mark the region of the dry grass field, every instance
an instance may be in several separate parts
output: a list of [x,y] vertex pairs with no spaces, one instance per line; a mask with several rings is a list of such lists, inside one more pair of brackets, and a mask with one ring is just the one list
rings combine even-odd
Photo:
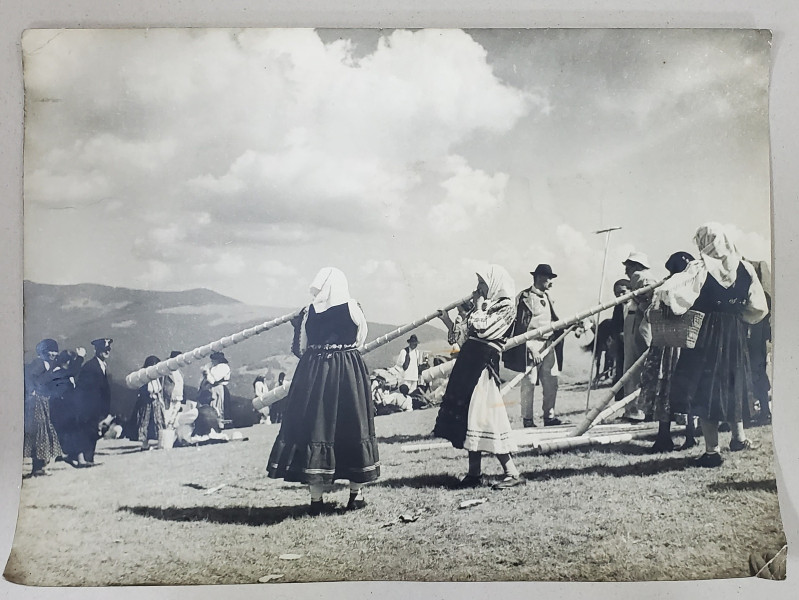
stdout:
[[[309,517],[307,491],[301,486],[265,478],[265,460],[279,426],[257,425],[240,431],[248,440],[193,448],[139,452],[137,443],[121,440],[100,442],[96,468],[79,470],[57,462],[51,476],[23,480],[18,528],[4,577],[14,582],[37,586],[254,583],[269,575],[275,583],[354,580],[476,581],[612,581],[729,578],[748,576],[748,553],[780,547],[785,541],[778,507],[770,427],[747,430],[763,446],[759,451],[732,453],[726,450],[730,434],[722,434],[724,466],[709,471],[690,466],[701,450],[652,455],[646,452],[651,440],[538,456],[522,447],[516,460],[526,483],[509,491],[453,489],[466,467],[465,453],[451,448],[408,453],[401,446],[427,440],[438,411],[432,409],[377,418],[383,477],[366,491],[369,504],[364,510]],[[585,391],[564,386],[557,401],[562,415],[576,423],[585,405]],[[483,465],[489,480],[499,479],[500,467],[489,455]],[[513,426],[521,426],[514,394],[507,399]],[[348,495],[343,484],[327,496],[343,505]],[[485,503],[459,510],[463,500],[486,497]],[[287,554],[299,555],[290,561],[279,557]]]

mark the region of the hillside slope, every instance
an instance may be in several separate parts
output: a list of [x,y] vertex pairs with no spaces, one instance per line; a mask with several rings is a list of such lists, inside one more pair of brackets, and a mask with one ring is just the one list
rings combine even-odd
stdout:
[[[293,308],[252,306],[206,289],[197,289],[178,292],[147,291],[90,284],[66,285],[50,285],[25,281],[24,286],[24,345],[26,361],[32,359],[36,343],[47,336],[56,339],[62,349],[84,346],[92,356],[91,340],[100,337],[114,338],[113,351],[109,363],[109,372],[114,382],[113,408],[121,414],[128,414],[134,402],[134,393],[124,387],[124,376],[141,366],[146,356],[153,354],[163,359],[173,350],[186,351],[233,333],[290,312]],[[226,349],[225,354],[234,370],[230,388],[232,395],[248,399],[252,394],[252,382],[257,374],[265,374],[272,384],[281,370],[291,375],[297,360],[289,353],[293,332],[291,325],[285,324]],[[406,335],[364,356],[369,369],[390,365],[405,343]],[[444,331],[425,324],[416,330],[424,349],[443,352],[448,348]],[[200,362],[184,369],[187,386],[196,388],[200,380]],[[369,323],[369,340],[395,329],[395,325]]]

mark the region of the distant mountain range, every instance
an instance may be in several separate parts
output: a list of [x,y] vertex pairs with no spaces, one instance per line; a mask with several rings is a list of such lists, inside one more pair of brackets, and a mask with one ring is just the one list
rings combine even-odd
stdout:
[[[196,289],[177,292],[149,291],[91,284],[53,285],[24,281],[24,346],[26,362],[35,356],[35,346],[43,337],[56,339],[61,349],[85,346],[88,358],[93,355],[91,340],[103,337],[113,338],[112,354],[109,360],[109,372],[115,384],[113,388],[112,410],[127,417],[135,401],[135,392],[124,387],[124,376],[142,366],[145,358],[152,354],[164,360],[172,350],[186,351],[260,323],[291,312],[295,308],[251,306],[207,289]],[[293,330],[288,323],[224,349],[233,373],[230,388],[231,394],[243,399],[252,398],[252,382],[258,373],[267,376],[271,388],[281,370],[291,376],[297,360],[290,352]],[[364,356],[369,369],[390,366],[406,342],[406,335]],[[424,324],[413,332],[420,338],[422,350],[445,353],[449,348],[444,330]],[[206,361],[199,361],[183,370],[187,385],[195,389],[200,383],[200,366]],[[393,331],[398,325],[369,323],[369,340]]]

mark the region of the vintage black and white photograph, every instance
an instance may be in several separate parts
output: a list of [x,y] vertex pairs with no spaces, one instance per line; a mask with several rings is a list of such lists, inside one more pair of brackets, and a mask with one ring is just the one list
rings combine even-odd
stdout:
[[772,33],[762,29],[471,29],[134,28],[130,29],[27,29],[22,38],[24,85],[24,432],[19,516],[4,578],[26,586],[182,585],[362,581],[531,581],[624,582],[786,577],[787,543],[780,514],[772,433],[772,407],[793,399],[772,396],[772,256],[769,109]]

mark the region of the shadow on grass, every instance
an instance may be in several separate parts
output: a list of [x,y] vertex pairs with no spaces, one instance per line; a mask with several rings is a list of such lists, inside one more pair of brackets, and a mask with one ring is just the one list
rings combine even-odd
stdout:
[[663,458],[626,465],[615,466],[595,465],[582,468],[558,468],[544,469],[523,473],[524,477],[529,481],[561,479],[594,474],[595,475],[615,477],[640,476],[645,476],[674,471],[680,471],[691,467],[694,461],[693,457],[676,457],[672,458]]
[[708,490],[715,491],[740,491],[744,492],[755,491],[763,491],[777,493],[777,486],[776,479],[766,479],[768,480],[748,481],[739,481],[717,482],[711,483],[707,485]]
[[426,441],[441,441],[429,435],[423,434],[410,435],[398,434],[397,435],[385,436],[377,436],[377,441],[381,444],[387,444],[404,443]]
[[441,488],[458,489],[459,479],[454,476],[446,474],[432,474],[430,475],[421,475],[409,477],[391,478],[381,479],[374,483],[370,484],[370,487],[383,487],[396,488],[400,487],[419,488]]
[[197,506],[180,508],[176,507],[128,506],[122,506],[117,510],[127,512],[139,516],[155,518],[166,521],[187,522],[205,521],[213,523],[257,526],[272,525],[283,521],[308,515],[309,505],[298,506],[258,507],[243,506],[223,507]]

